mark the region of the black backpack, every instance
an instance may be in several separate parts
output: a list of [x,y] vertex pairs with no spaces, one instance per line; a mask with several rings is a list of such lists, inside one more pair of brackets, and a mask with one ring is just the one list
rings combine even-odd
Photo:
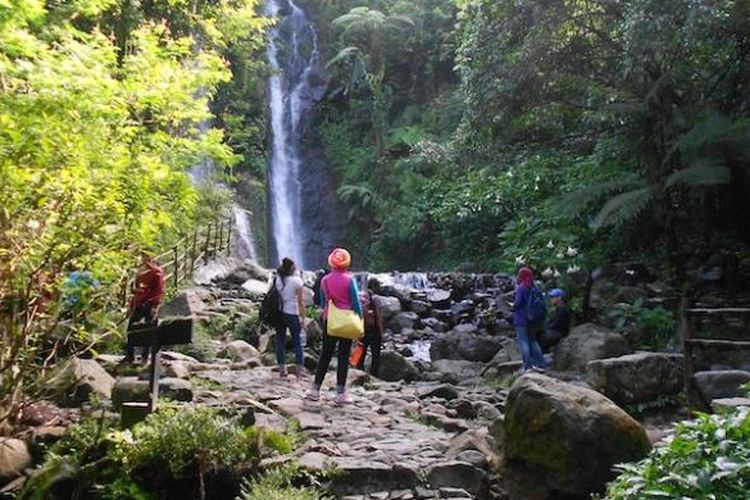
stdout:
[[261,322],[273,327],[277,326],[282,321],[282,315],[283,301],[280,293],[276,286],[276,276],[274,279],[269,290],[264,297],[261,304],[259,312],[259,318]]

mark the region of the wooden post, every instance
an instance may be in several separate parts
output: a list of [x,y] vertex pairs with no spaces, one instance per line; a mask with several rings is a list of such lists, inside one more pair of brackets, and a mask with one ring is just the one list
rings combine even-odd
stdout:
[[173,248],[173,267],[174,265],[173,271],[174,285],[176,288],[179,284],[179,264],[178,251],[178,247],[176,244]]
[[149,399],[148,412],[152,413],[156,410],[158,401],[160,368],[159,366],[160,358],[159,352],[160,346],[158,339],[155,339],[151,348],[151,363],[149,369]]
[[207,227],[207,231],[206,236],[204,247],[204,264],[208,262],[209,254],[209,247],[211,236],[212,223],[209,223]]
[[695,370],[693,354],[693,346],[692,341],[694,333],[694,326],[693,317],[684,303],[681,308],[681,320],[683,323],[683,350],[684,372],[684,380],[686,403],[689,411],[695,410],[701,405],[696,399],[695,392],[693,388],[693,375]]
[[190,251],[190,271],[191,277],[194,273],[194,270],[196,258],[197,233],[197,230],[193,232],[192,245]]

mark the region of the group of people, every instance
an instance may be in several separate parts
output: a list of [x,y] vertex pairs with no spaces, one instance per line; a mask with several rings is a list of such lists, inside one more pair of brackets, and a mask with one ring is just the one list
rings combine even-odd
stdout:
[[522,371],[537,370],[543,370],[547,368],[548,363],[545,355],[563,338],[570,332],[571,315],[565,298],[565,292],[559,288],[552,289],[548,294],[554,307],[554,311],[551,317],[545,321],[545,315],[538,316],[533,313],[535,295],[541,295],[534,282],[534,273],[530,267],[522,267],[518,272],[514,297],[512,322],[515,328],[522,358]]
[[[362,320],[364,335],[361,340],[365,350],[370,349],[372,354],[371,373],[377,377],[379,373],[380,350],[384,331],[382,312],[377,294],[380,290],[378,281],[373,278],[368,281],[368,289],[361,292],[354,277],[349,271],[352,259],[350,253],[342,248],[335,248],[328,257],[329,271],[320,281],[316,301],[322,310],[323,331],[327,331],[329,310],[332,306],[339,310],[352,311]],[[290,331],[294,347],[297,377],[304,377],[308,375],[304,365],[301,332],[306,319],[302,279],[296,275],[296,265],[290,258],[284,258],[271,284],[280,294],[282,315],[276,326],[276,352],[279,374],[282,378],[287,376],[286,361],[286,331]],[[324,334],[321,353],[311,386],[306,395],[307,399],[318,400],[321,386],[335,353],[337,358],[336,389],[335,404],[348,404],[353,400],[345,390],[353,339]],[[363,369],[364,359],[363,355],[356,366]]]
[[[385,331],[380,294],[380,284],[376,278],[369,278],[365,291],[360,291],[355,278],[349,271],[352,261],[350,253],[342,248],[335,248],[328,257],[329,272],[321,278],[315,300],[322,309],[323,332],[327,332],[328,314],[331,306],[343,311],[354,311],[362,320],[364,334],[360,341],[365,354],[359,357],[356,367],[363,369],[367,350],[371,352],[371,372],[375,377],[380,375],[380,354]],[[544,370],[548,364],[544,354],[569,333],[571,318],[564,291],[558,288],[551,290],[548,295],[554,307],[553,315],[545,321],[537,317],[531,312],[539,292],[534,283],[534,273],[530,267],[522,267],[518,272],[514,297],[512,322],[516,330],[522,359],[522,370]],[[298,275],[295,263],[290,258],[284,258],[273,279],[271,286],[277,289],[280,299],[281,315],[276,325],[276,353],[279,377],[287,377],[286,358],[286,330],[290,331],[293,343],[297,377],[309,376],[304,364],[303,348],[301,333],[307,319],[303,292],[304,283]],[[164,294],[164,272],[149,253],[144,252],[135,285],[135,292],[131,302],[129,329],[141,324],[149,325],[155,323]],[[311,386],[306,395],[307,399],[318,400],[321,387],[335,352],[337,358],[336,391],[335,404],[348,404],[352,400],[345,390],[353,339],[324,334],[321,354]],[[125,361],[134,361],[134,347],[128,343]]]

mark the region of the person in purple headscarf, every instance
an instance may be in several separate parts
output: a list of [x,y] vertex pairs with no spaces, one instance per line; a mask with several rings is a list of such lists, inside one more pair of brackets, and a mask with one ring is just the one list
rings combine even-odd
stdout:
[[513,308],[513,323],[516,330],[520,348],[523,365],[523,371],[535,369],[542,370],[546,368],[547,364],[543,356],[543,352],[536,338],[537,330],[539,326],[529,321],[527,314],[528,306],[534,286],[534,275],[532,270],[528,267],[523,267],[518,271]]

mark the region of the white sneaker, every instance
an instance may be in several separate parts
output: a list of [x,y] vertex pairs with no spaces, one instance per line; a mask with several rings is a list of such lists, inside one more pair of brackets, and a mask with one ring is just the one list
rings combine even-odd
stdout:
[[315,388],[309,388],[305,395],[305,399],[312,401],[318,401],[320,397],[319,390],[313,389]]
[[334,399],[334,403],[337,405],[345,405],[354,403],[352,398],[348,393],[344,392],[345,393],[338,394]]

